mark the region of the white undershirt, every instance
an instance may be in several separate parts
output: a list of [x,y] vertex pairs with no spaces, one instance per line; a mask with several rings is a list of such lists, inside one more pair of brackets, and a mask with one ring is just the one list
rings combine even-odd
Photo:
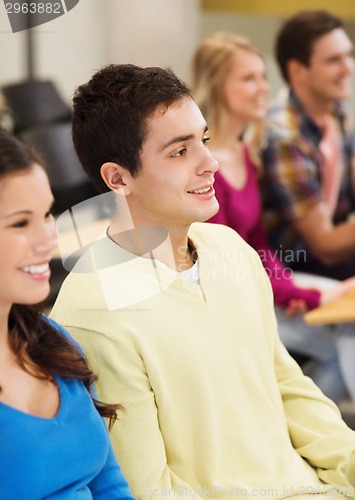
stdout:
[[196,260],[196,261],[192,267],[184,271],[179,273],[179,275],[191,280],[197,285],[200,286],[199,271],[199,267],[198,260]]

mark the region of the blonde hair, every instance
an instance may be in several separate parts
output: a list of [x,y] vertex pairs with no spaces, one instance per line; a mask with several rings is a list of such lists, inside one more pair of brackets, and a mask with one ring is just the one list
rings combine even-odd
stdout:
[[[227,32],[217,32],[203,40],[198,47],[194,55],[191,68],[191,82],[194,99],[200,108],[213,134],[214,133],[219,137],[223,137],[227,126],[227,109],[225,104],[223,91],[226,78],[235,63],[235,55],[241,50],[247,51],[256,54],[263,59],[261,53],[255,48],[251,44],[247,38]],[[260,141],[261,131],[259,125],[254,125],[255,133],[249,132],[247,141],[253,151],[261,145],[253,144]]]

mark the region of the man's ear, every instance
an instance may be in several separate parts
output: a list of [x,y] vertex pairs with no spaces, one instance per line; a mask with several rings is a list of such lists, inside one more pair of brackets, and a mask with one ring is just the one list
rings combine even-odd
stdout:
[[107,162],[102,165],[100,171],[101,176],[104,181],[111,191],[115,191],[124,188],[126,196],[128,194],[127,189],[128,189],[126,184],[125,179],[129,177],[130,175],[129,171],[120,165],[116,163],[111,162]]
[[287,66],[287,71],[290,83],[303,81],[304,76],[308,71],[308,67],[303,64],[299,61],[293,58],[288,61]]

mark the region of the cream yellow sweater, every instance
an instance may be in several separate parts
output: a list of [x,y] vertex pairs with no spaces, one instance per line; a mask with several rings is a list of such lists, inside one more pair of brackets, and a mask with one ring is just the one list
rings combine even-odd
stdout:
[[337,409],[302,372],[281,344],[277,336],[271,288],[258,256],[235,232],[223,226],[195,223],[188,234],[197,248],[202,289],[164,266],[145,258],[136,258],[105,238],[86,260],[100,269],[95,273],[88,273],[80,266],[65,281],[51,315],[56,320],[67,328],[85,349],[92,368],[99,376],[97,390],[102,401],[123,403],[124,408],[111,433],[116,454],[133,492],[139,499],[196,496],[204,498],[243,497],[278,499],[327,492],[327,484],[340,487],[340,493],[331,492],[321,498],[355,498],[355,434],[342,421]]

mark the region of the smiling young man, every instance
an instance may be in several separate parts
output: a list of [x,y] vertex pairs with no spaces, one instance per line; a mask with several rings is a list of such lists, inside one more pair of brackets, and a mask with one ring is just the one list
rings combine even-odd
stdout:
[[341,20],[331,13],[322,11],[302,11],[286,21],[279,32],[276,43],[276,54],[281,72],[289,87],[269,110],[267,121],[267,137],[268,145],[264,153],[266,205],[269,210],[268,225],[272,244],[290,259],[293,251],[293,268],[341,279],[353,276],[355,272],[355,220],[348,217],[355,208],[355,151],[354,138],[350,131],[345,112],[340,104],[351,96],[351,76],[354,70],[353,45],[343,29]]
[[110,402],[120,402],[124,408],[111,434],[114,448],[134,494],[138,499],[182,496],[207,497],[248,496],[279,499],[296,495],[331,492],[321,498],[354,497],[355,435],[341,420],[338,410],[300,370],[278,339],[270,283],[257,254],[232,230],[224,226],[202,223],[219,210],[212,187],[217,164],[207,149],[207,125],[188,89],[171,71],[158,68],[141,68],[131,65],[112,65],[100,70],[86,85],[80,86],[74,97],[73,138],[83,166],[102,193],[112,193],[116,205],[108,232],[85,253],[64,283],[51,315],[66,326],[83,346],[93,369],[99,374],[98,390],[100,397]]
[[[192,262],[188,244],[188,231],[192,222],[204,222],[218,211],[218,204],[214,194],[213,184],[214,180],[213,174],[218,168],[217,163],[212,157],[207,148],[207,125],[194,101],[186,98],[171,104],[167,110],[164,105],[159,106],[146,121],[147,138],[141,151],[140,162],[141,168],[138,174],[132,174],[128,168],[114,162],[105,162],[101,168],[101,175],[106,185],[112,190],[123,189],[130,213],[135,227],[160,227],[165,229],[169,235],[171,247],[174,255],[177,269],[183,271],[191,267]],[[110,235],[120,234],[122,220],[118,217],[113,220],[109,230]]]

